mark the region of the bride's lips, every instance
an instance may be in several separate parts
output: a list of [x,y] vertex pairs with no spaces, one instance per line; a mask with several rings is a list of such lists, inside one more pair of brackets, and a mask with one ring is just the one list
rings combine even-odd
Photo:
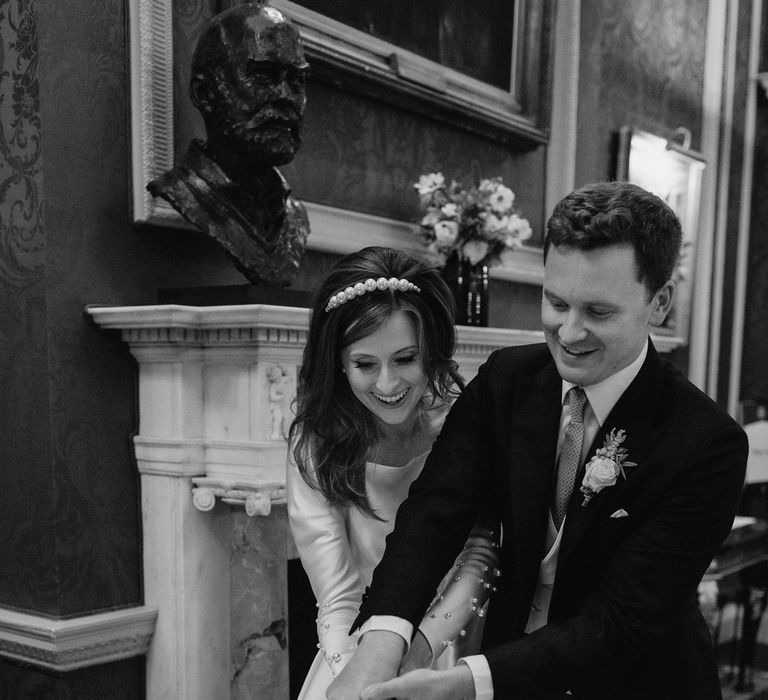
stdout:
[[402,404],[402,403],[410,389],[409,387],[395,394],[390,396],[381,395],[371,391],[371,393],[378,402],[388,407],[396,407]]

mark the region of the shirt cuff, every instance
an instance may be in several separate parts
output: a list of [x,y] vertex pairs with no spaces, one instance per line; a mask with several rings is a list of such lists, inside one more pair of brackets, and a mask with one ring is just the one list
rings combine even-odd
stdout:
[[475,700],[493,700],[493,686],[490,667],[484,655],[473,655],[471,656],[463,657],[458,660],[459,663],[464,663],[469,667],[472,674],[475,688]]
[[396,616],[382,615],[373,615],[360,627],[358,640],[366,632],[375,630],[380,631],[389,631],[397,634],[403,638],[405,642],[405,651],[404,653],[408,651],[413,633],[413,625],[405,619]]

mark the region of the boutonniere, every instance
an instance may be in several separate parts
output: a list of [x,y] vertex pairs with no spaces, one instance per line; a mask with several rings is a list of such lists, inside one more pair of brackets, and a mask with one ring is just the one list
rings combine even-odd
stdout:
[[604,488],[615,485],[619,475],[626,479],[625,467],[638,466],[633,462],[627,461],[628,453],[627,449],[621,446],[626,438],[626,431],[622,429],[612,429],[606,437],[604,446],[598,449],[586,466],[586,471],[580,489],[584,496],[581,506],[586,506],[595,495]]

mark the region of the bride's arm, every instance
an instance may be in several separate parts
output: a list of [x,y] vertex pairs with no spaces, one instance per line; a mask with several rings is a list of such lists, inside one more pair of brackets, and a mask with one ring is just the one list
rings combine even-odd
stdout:
[[329,504],[323,494],[306,483],[293,461],[289,457],[286,477],[289,524],[304,568],[310,581],[318,605],[317,630],[320,649],[335,676],[342,670],[355,650],[357,637],[348,634],[357,614],[363,591],[361,579],[352,559],[346,528],[343,510]]
[[422,620],[408,653],[402,663],[400,672],[428,666],[450,646],[461,641],[472,618],[484,616],[484,606],[494,589],[495,581],[500,574],[498,566],[499,526],[477,523],[474,528],[463,550],[457,558],[454,566],[443,579],[437,596]]

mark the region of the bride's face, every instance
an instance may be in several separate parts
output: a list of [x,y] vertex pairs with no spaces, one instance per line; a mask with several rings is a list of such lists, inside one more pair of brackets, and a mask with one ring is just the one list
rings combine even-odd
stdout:
[[394,313],[375,332],[347,346],[342,352],[342,365],[352,391],[359,401],[384,423],[391,425],[398,425],[406,422],[414,415],[427,388],[427,380],[418,343],[415,321],[406,311],[399,310]]

